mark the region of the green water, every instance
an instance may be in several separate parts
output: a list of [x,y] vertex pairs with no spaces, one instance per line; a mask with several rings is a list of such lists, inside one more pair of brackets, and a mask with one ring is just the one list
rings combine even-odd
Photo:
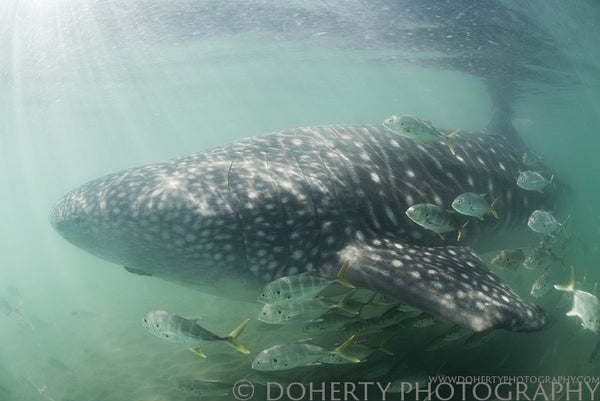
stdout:
[[[252,358],[215,344],[204,351],[209,357],[204,361],[182,347],[161,341],[143,330],[139,321],[148,310],[165,309],[186,316],[198,316],[215,333],[226,334],[246,318],[254,318],[261,305],[223,300],[156,279],[131,275],[121,268],[91,256],[64,241],[48,224],[48,211],[62,194],[87,181],[114,171],[191,153],[264,132],[309,125],[379,123],[392,114],[413,114],[433,121],[437,126],[476,131],[484,127],[493,115],[493,100],[483,78],[455,70],[430,69],[415,63],[394,61],[400,52],[386,47],[341,46],[331,41],[277,40],[251,32],[232,32],[182,39],[178,32],[165,36],[166,21],[137,18],[124,5],[62,0],[36,1],[6,1],[0,7],[0,295],[21,306],[22,316],[0,314],[0,401],[33,400],[182,400],[203,399],[175,391],[178,381],[195,378],[224,379],[233,382],[247,375]],[[509,7],[530,16],[558,46],[562,61],[557,65],[550,54],[545,65],[561,78],[551,82],[519,82],[512,106],[514,123],[525,142],[541,154],[563,183],[568,183],[573,194],[559,217],[570,215],[569,228],[576,235],[565,261],[575,266],[578,280],[600,281],[599,215],[600,49],[597,45],[600,10],[592,1],[565,6],[560,1],[506,3]],[[560,304],[560,293],[554,292],[539,303],[559,319],[554,327],[537,334],[505,334],[471,352],[460,347],[423,355],[406,350],[397,355],[409,371],[427,367],[432,375],[441,364],[448,375],[501,375],[600,376],[600,358],[587,362],[599,335],[579,329],[578,319],[564,317],[570,303]],[[265,330],[251,325],[240,339],[253,352],[273,344],[304,338],[289,328]],[[496,272],[526,298],[538,272]],[[301,375],[315,381],[328,372],[310,367]],[[391,363],[378,355],[368,374]],[[562,283],[568,275],[556,264],[552,270]],[[399,333],[397,343],[410,349],[412,340]],[[355,370],[352,377],[369,377],[366,371]],[[154,3],[177,11],[178,4]],[[186,13],[184,1],[179,17]]]

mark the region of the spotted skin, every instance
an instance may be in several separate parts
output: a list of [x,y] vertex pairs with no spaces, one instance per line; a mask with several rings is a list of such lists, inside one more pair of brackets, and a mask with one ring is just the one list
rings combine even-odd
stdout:
[[[355,285],[366,287],[475,330],[502,328],[514,330],[536,330],[545,327],[550,319],[541,309],[522,300],[485,267],[479,258],[468,247],[447,247],[456,244],[456,239],[445,239],[412,223],[403,212],[415,203],[430,203],[447,208],[456,196],[465,192],[500,194],[501,220],[470,223],[461,238],[461,245],[483,246],[480,239],[489,237],[489,243],[513,229],[523,227],[531,208],[543,206],[548,197],[515,188],[515,178],[522,167],[521,154],[504,136],[494,135],[491,129],[473,135],[463,133],[455,139],[456,154],[452,156],[443,140],[424,146],[374,125],[297,128],[245,139],[215,149],[112,174],[90,182],[65,195],[50,212],[51,223],[62,236],[84,250],[109,261],[140,270],[157,277],[198,286],[205,290],[223,294],[235,285],[251,289],[253,301],[264,282],[314,269],[326,278],[333,279],[346,259],[351,259],[346,278]],[[416,253],[420,258],[406,259]]]
[[358,285],[372,288],[377,287],[378,291],[425,311],[433,312],[452,321],[475,331],[481,331],[494,328],[516,329],[526,331],[541,329],[551,322],[551,318],[537,306],[522,299],[496,275],[488,269],[475,252],[468,247],[453,246],[433,247],[412,245],[385,240],[374,239],[368,242],[358,241],[347,246],[342,252],[341,257],[349,260],[354,269],[348,269],[346,277]]

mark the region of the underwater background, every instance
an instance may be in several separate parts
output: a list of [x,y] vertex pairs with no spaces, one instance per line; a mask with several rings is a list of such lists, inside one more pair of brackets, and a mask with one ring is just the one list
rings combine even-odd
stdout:
[[[295,127],[331,124],[378,124],[393,114],[410,114],[432,121],[436,126],[475,132],[484,128],[496,110],[508,111],[524,142],[543,156],[544,162],[569,189],[569,199],[556,213],[561,221],[570,216],[568,227],[574,238],[556,253],[566,253],[565,264],[574,266],[577,280],[590,289],[600,278],[599,152],[600,148],[600,3],[593,1],[273,1],[146,1],[4,0],[0,6],[0,298],[11,307],[0,314],[0,401],[31,400],[185,400],[217,398],[177,391],[177,384],[186,379],[219,379],[229,384],[248,376],[253,355],[264,347],[307,337],[287,327],[276,329],[259,325],[255,318],[260,307],[220,298],[156,279],[130,274],[122,268],[96,258],[67,243],[50,226],[47,213],[59,197],[80,184],[112,172],[207,149],[253,135]],[[457,375],[556,376],[600,376],[600,357],[591,357],[599,335],[581,328],[578,318],[564,316],[571,305],[555,290],[537,302],[558,319],[552,327],[540,333],[502,333],[473,351],[456,344],[434,353],[423,351],[432,334],[418,340],[399,333],[394,340],[394,356],[378,355],[368,365],[348,367],[341,380],[389,380],[417,373]],[[246,318],[253,319],[240,339],[253,352],[249,357],[217,344],[206,347],[207,360],[148,334],[139,323],[146,312],[159,308],[187,316],[199,316],[214,333],[226,334]],[[526,299],[539,272],[520,269],[516,272],[493,270]],[[293,378],[308,381],[330,376],[331,367],[306,367]],[[558,283],[568,282],[568,272],[557,263],[551,267]],[[267,397],[257,385],[256,400]],[[481,256],[488,262],[494,253]]]

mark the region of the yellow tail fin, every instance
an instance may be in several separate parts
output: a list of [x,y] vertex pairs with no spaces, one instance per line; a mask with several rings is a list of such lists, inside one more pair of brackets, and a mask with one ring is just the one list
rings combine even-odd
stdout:
[[351,354],[345,351],[345,350],[352,342],[355,336],[356,335],[353,335],[349,338],[346,341],[334,350],[337,353],[344,358],[357,363],[362,361]]
[[565,285],[554,285],[554,288],[561,291],[574,291],[574,269],[572,265],[571,264],[570,280],[569,284]]
[[345,286],[349,288],[355,288],[355,286],[345,279],[344,276],[348,268],[349,264],[349,260],[346,260],[345,262],[340,269],[336,277],[336,281]]
[[386,344],[390,342],[390,341],[394,336],[393,334],[386,339],[382,341],[378,348],[380,351],[385,353],[389,355],[394,355],[392,351],[387,348],[386,349]]
[[240,335],[247,325],[251,319],[247,319],[242,323],[228,335],[227,334],[226,339],[227,343],[239,351],[245,354],[249,354],[251,352],[236,340],[239,335]]
[[454,147],[452,142],[452,138],[461,130],[459,129],[458,129],[446,136],[446,140],[452,154],[455,155],[455,152]]
[[347,312],[355,315],[359,314],[359,312],[351,308],[347,305],[346,304],[351,297],[356,293],[357,289],[356,288],[347,293],[339,302],[335,304],[335,308],[336,307],[343,310]]
[[493,216],[497,219],[499,219],[499,217],[497,211],[496,212],[495,208],[500,198],[499,196],[495,198],[495,199],[490,206],[490,211]]
[[457,242],[461,240],[460,239],[462,235],[462,231],[468,224],[470,220],[468,220],[458,229]]
[[568,249],[563,252],[563,254],[558,258],[557,258],[560,262],[562,266],[563,270],[566,270],[566,266],[565,265],[564,260],[567,254],[570,250],[571,249]]
[[566,231],[566,225],[567,223],[570,219],[571,215],[568,215],[568,216],[563,223],[559,224],[561,225],[561,227],[557,232],[557,233],[555,234],[560,235],[561,231],[564,231],[568,239],[569,234]]

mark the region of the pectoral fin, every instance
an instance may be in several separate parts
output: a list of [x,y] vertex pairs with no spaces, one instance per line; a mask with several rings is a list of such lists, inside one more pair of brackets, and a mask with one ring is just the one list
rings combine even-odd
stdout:
[[374,239],[370,241],[355,240],[338,253],[338,260],[323,267],[321,271],[325,277],[334,277],[337,273],[336,262],[350,260],[346,274],[347,279],[358,287],[363,287],[399,300],[403,303],[444,318],[474,331],[481,331],[500,328],[517,331],[533,331],[542,329],[551,323],[552,318],[536,305],[522,299],[496,275],[486,267],[482,260],[469,247],[453,246],[429,247],[381,239]]
[[145,272],[139,269],[127,266],[123,266],[125,270],[129,272],[130,273],[143,276],[152,276],[152,274]]

